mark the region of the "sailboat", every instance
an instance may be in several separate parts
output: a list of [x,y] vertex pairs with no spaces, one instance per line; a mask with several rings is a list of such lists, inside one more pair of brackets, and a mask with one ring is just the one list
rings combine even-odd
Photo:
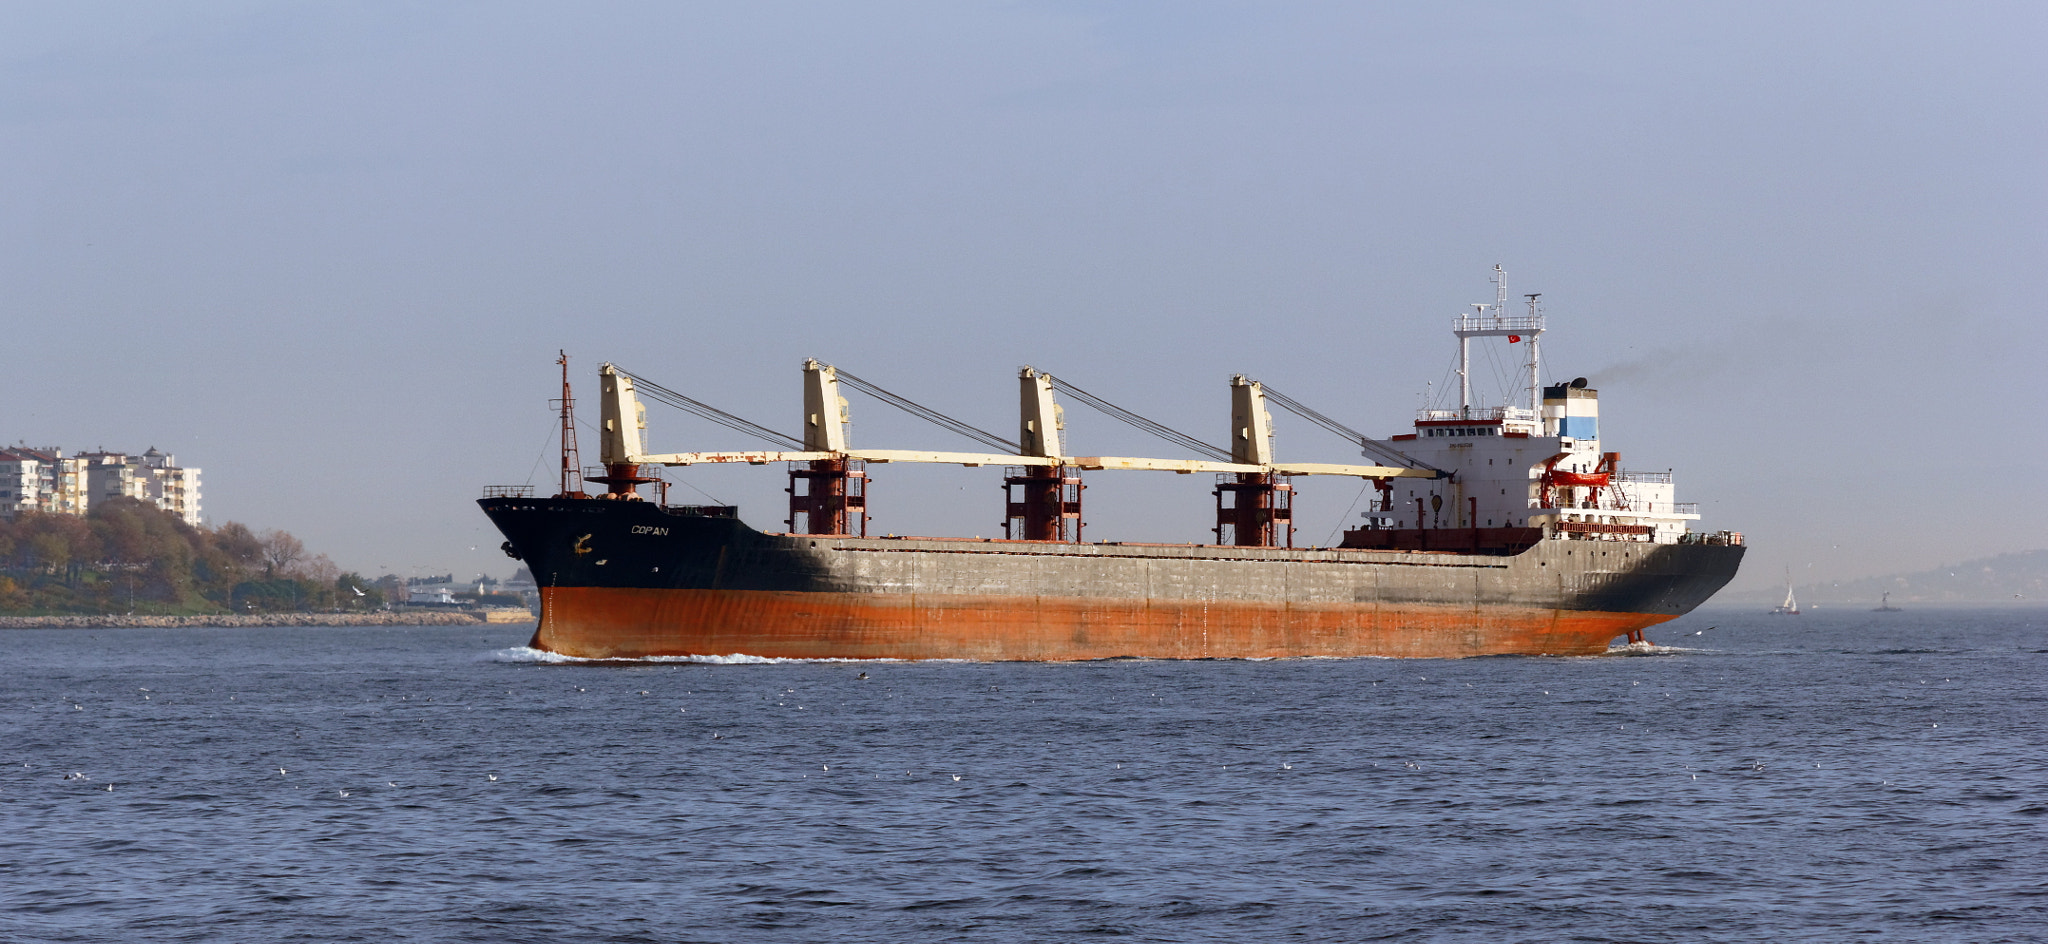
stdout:
[[1891,607],[1888,602],[1888,592],[1881,594],[1881,605],[1873,610],[1875,612],[1900,612],[1901,608]]
[[1784,602],[1770,611],[1770,615],[1800,615],[1800,610],[1794,595],[1792,582],[1788,567],[1787,572],[1787,592]]

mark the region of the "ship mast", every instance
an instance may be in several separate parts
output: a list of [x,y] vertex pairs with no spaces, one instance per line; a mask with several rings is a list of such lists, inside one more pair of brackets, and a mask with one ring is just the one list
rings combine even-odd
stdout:
[[1530,409],[1540,415],[1542,403],[1542,393],[1539,374],[1540,366],[1539,338],[1542,331],[1542,322],[1538,310],[1538,303],[1541,293],[1531,293],[1526,295],[1529,309],[1528,322],[1535,327],[1527,339],[1529,355],[1528,360]]
[[560,488],[556,498],[587,498],[581,487],[580,455],[577,444],[573,414],[574,401],[572,396],[568,370],[568,359],[565,351],[558,351],[558,363],[562,369],[562,396],[552,404],[558,408],[561,433],[561,455]]
[[1496,299],[1492,305],[1474,304],[1475,314],[1458,316],[1454,323],[1454,333],[1459,341],[1458,371],[1460,382],[1460,418],[1473,419],[1469,373],[1470,340],[1475,337],[1505,337],[1511,343],[1527,342],[1528,346],[1529,410],[1540,415],[1542,407],[1542,392],[1540,384],[1538,338],[1545,328],[1536,301],[1540,293],[1527,295],[1530,310],[1527,317],[1506,316],[1507,282],[1503,266],[1496,264],[1492,281],[1496,284]]

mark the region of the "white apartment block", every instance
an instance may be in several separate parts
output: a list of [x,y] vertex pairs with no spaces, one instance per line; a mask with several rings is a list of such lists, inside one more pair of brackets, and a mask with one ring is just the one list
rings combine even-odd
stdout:
[[0,517],[10,518],[24,510],[84,515],[93,502],[122,497],[151,502],[196,527],[201,523],[200,469],[178,467],[175,457],[152,447],[140,456],[101,451],[65,458],[59,449],[0,448]]
[[84,514],[88,503],[84,463],[81,459],[64,457],[58,448],[0,447],[0,518],[11,518],[24,511],[75,514]]

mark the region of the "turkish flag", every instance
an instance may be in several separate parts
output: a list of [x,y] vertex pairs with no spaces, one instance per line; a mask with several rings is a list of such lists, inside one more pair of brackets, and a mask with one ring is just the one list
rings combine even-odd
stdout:
[[1509,335],[1508,338],[1509,343],[1518,343],[1521,339],[1520,335]]

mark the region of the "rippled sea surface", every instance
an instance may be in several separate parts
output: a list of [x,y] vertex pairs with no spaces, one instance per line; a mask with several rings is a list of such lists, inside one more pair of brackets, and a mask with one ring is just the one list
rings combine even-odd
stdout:
[[1033,941],[1110,938],[1156,941],[2023,941],[2048,939],[2048,610],[1829,612],[1782,618],[1724,609],[1697,613],[1650,634],[1675,647],[1652,655],[1417,661],[968,663],[566,664],[535,661],[521,628],[5,631],[0,696],[0,939],[11,941]]

